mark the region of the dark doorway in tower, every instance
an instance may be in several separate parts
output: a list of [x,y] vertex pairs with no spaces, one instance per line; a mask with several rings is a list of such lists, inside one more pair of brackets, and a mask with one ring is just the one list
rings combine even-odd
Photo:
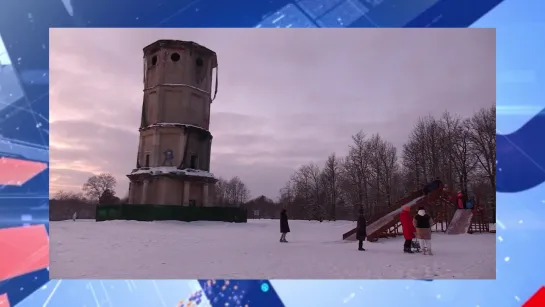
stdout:
[[191,155],[190,160],[190,168],[193,169],[197,169],[198,162],[198,158],[197,155]]
[[150,156],[148,153],[145,157],[145,167],[149,167],[150,160]]

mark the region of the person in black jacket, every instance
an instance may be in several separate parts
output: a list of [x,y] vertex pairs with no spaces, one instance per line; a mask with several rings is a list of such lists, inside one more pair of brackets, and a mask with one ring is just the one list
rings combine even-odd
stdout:
[[466,203],[467,205],[469,198],[468,191],[465,189],[463,189],[462,194],[462,202],[465,210],[466,209],[467,209]]
[[423,249],[423,255],[433,255],[431,244],[431,237],[432,233],[431,228],[434,223],[430,215],[426,213],[425,207],[419,207],[417,214],[413,219],[413,225],[416,229],[416,236],[419,241],[421,246]]
[[433,182],[434,190],[435,190],[441,187],[443,183],[442,182],[439,177],[436,177],[434,181]]
[[423,190],[422,190],[424,195],[427,195],[441,187],[442,183],[442,182],[439,177],[436,177],[436,178],[424,186]]
[[363,214],[363,209],[359,209],[359,215],[357,221],[356,239],[358,240],[358,250],[362,251],[366,251],[363,247],[363,242],[365,241],[366,237],[366,222],[365,218]]
[[287,210],[286,209],[282,209],[280,216],[280,230],[281,234],[280,241],[281,243],[285,243],[289,242],[286,240],[286,234],[291,231],[290,230],[288,222]]
[[427,196],[429,194],[433,191],[433,182],[431,179],[430,182],[429,182],[425,185],[424,186],[422,190],[423,194]]

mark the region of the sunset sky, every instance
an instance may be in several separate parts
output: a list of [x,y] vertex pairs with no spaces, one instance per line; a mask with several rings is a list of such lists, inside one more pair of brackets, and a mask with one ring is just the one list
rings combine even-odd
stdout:
[[219,90],[217,98],[212,105],[211,132],[213,136],[211,171],[217,176],[228,177],[237,175],[246,183],[254,196],[264,195],[276,199],[279,190],[298,166],[310,162],[322,163],[331,152],[343,155],[347,152],[351,135],[361,130],[369,134],[378,133],[400,149],[418,118],[429,114],[438,116],[447,110],[465,117],[482,107],[490,107],[495,101],[495,31],[491,29],[80,29],[50,29],[50,181],[51,193],[61,190],[78,191],[89,176],[103,172],[112,173],[118,179],[117,194],[121,197],[127,194],[129,182],[125,175],[135,167],[143,91],[143,47],[159,39],[174,39],[194,41],[217,52],[219,65]]

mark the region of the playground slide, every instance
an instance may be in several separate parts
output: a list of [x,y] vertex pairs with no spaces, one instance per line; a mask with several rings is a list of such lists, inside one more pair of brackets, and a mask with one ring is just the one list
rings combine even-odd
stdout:
[[464,209],[458,209],[455,213],[446,231],[446,234],[464,234],[468,232],[473,216],[472,210]]
[[[367,232],[368,236],[372,235],[379,230],[393,221],[397,219],[402,209],[406,205],[412,207],[419,203],[419,201],[426,196],[420,196],[415,198],[408,202],[402,205],[397,209],[391,212],[383,217],[368,225],[367,226]],[[350,241],[356,240],[356,233],[355,229],[350,232],[354,232],[351,235],[344,238],[346,240],[352,240]]]

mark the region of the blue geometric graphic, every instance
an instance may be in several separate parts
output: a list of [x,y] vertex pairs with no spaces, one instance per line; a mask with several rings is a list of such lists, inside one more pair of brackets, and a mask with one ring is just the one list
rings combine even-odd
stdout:
[[503,135],[498,133],[496,138],[497,158],[497,191],[513,193],[527,190],[545,182],[545,142],[535,141],[541,138],[545,129],[545,109],[543,109],[520,128],[514,132]]

